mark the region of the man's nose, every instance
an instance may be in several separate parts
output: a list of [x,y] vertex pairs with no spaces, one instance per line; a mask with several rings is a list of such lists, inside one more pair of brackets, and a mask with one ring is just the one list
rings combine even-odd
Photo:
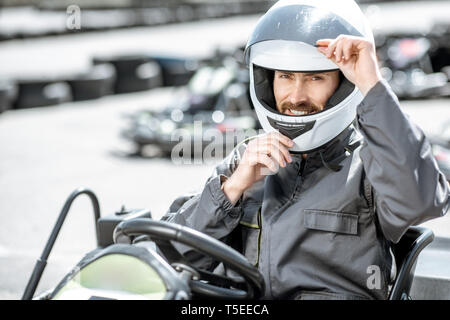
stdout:
[[294,105],[297,104],[301,104],[307,102],[307,97],[304,87],[300,81],[297,81],[294,86],[289,97],[290,101],[290,103]]

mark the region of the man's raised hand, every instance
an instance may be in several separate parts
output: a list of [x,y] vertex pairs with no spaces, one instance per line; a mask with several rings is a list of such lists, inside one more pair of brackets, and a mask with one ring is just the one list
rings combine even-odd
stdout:
[[365,38],[345,35],[341,35],[335,39],[324,39],[317,41],[317,49],[338,66],[346,78],[357,86],[364,95],[379,81],[382,79],[379,69],[374,44],[370,41],[366,40]]

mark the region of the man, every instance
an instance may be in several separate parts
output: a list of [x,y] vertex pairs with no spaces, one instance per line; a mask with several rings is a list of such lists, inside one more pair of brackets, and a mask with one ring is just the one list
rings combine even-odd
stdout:
[[379,73],[372,34],[362,13],[353,1],[303,1],[279,1],[260,19],[247,45],[246,56],[250,71],[250,92],[260,123],[267,133],[239,146],[216,170],[199,195],[177,199],[163,219],[188,226],[229,243],[237,231],[242,235],[243,253],[263,274],[266,284],[265,299],[386,299],[395,274],[395,264],[391,251],[391,243],[397,243],[408,227],[445,214],[449,206],[449,187],[433,158],[429,144],[420,129],[410,122],[400,110],[397,99]]

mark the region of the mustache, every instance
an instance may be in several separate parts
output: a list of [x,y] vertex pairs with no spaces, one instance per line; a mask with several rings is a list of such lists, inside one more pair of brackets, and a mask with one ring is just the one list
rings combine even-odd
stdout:
[[307,111],[308,113],[315,112],[320,112],[321,110],[322,109],[318,106],[312,103],[308,102],[302,102],[294,104],[287,102],[285,102],[281,104],[280,108],[282,111],[283,112],[289,109],[299,110],[303,111]]

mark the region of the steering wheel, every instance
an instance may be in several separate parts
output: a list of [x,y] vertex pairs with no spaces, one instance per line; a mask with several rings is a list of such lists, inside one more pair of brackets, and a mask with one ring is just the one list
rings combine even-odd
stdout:
[[200,270],[199,269],[200,279],[190,279],[191,290],[196,293],[215,298],[232,299],[258,299],[263,294],[265,286],[264,280],[259,270],[248,261],[243,255],[224,243],[205,234],[190,228],[178,224],[161,221],[157,221],[149,219],[138,218],[123,221],[114,229],[114,243],[125,242],[131,243],[134,237],[145,235],[149,237],[160,245],[161,244],[171,252],[175,252],[178,257],[182,257],[169,241],[174,241],[187,246],[201,253],[211,257],[215,260],[223,263],[232,270],[245,279],[245,289],[241,290],[242,285],[229,277],[218,275]]

